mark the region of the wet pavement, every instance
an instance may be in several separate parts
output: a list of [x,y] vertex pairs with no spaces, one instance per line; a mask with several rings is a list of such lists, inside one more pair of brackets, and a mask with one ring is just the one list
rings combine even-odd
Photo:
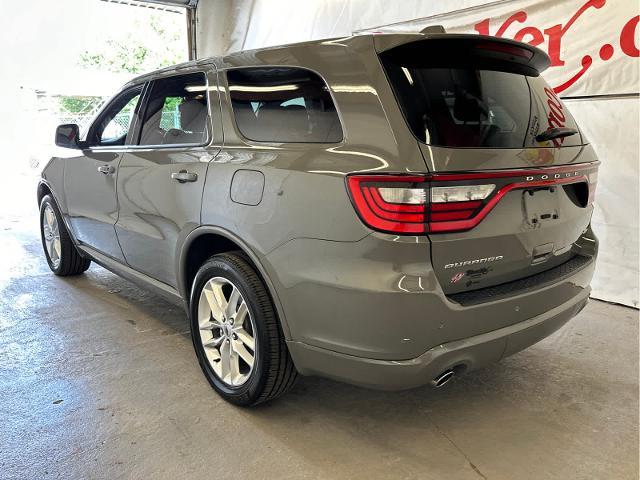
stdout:
[[575,320],[548,339],[496,365],[456,379],[440,390],[425,388],[399,393],[374,392],[321,379],[303,377],[284,398],[251,411],[236,408],[219,399],[202,376],[194,355],[183,310],[94,265],[84,276],[62,279],[50,273],[42,255],[37,228],[34,176],[26,173],[0,183],[0,479],[116,479],[120,478],[315,479],[638,479],[638,310],[593,301]]

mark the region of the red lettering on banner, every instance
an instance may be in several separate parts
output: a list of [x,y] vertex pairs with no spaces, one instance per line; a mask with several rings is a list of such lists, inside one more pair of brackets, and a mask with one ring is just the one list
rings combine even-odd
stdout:
[[479,33],[477,34],[488,36],[490,35],[490,18],[487,18],[477,23],[474,28]]
[[[551,67],[560,67],[566,65],[562,55],[562,42],[567,33],[582,15],[590,9],[599,9],[606,5],[607,0],[588,0],[572,15],[566,23],[562,23],[545,28],[524,25],[528,18],[528,14],[524,11],[519,11],[512,14],[497,28],[494,36],[502,38],[512,26],[518,24],[522,27],[512,34],[507,36],[534,46],[543,46],[546,42],[546,49],[551,61]],[[640,15],[629,20],[622,29],[619,40],[622,53],[629,57],[640,58],[640,52],[637,40],[637,28],[640,21]],[[581,60],[581,68],[574,75],[553,89],[556,94],[566,90],[577,82],[589,69],[593,63],[592,55],[585,54]],[[482,35],[491,35],[491,19],[487,18],[475,24],[475,31]],[[612,44],[603,44],[598,51],[599,56],[602,61],[608,61],[614,54],[615,50]]]
[[593,63],[592,57],[586,54],[582,59],[581,63],[582,67],[577,73],[568,80],[561,84],[553,88],[555,93],[560,93],[562,92],[574,84],[583,76]]
[[[525,11],[520,11],[513,14],[503,22],[502,26],[498,30],[495,35],[497,37],[502,37],[506,31],[512,24],[516,22],[523,23],[527,20],[527,15]],[[490,35],[490,19],[486,19],[475,25],[475,29],[479,34],[484,35]]]
[[[537,46],[541,44],[545,41],[544,37],[541,31],[534,27],[525,27],[517,32],[514,37],[515,40],[527,43],[533,46]],[[532,36],[530,40],[525,40],[524,37],[528,35]]]
[[589,0],[573,15],[565,25],[559,24],[548,28],[543,31],[548,36],[549,40],[548,53],[552,61],[551,66],[561,66],[566,63],[560,58],[561,50],[561,46],[562,38],[579,17],[588,9],[592,7],[598,9],[604,6],[607,0]]
[[636,16],[627,22],[623,28],[620,37],[620,43],[622,51],[627,55],[631,57],[640,57],[640,52],[639,47],[635,43],[635,35],[639,21],[640,21],[640,16]]

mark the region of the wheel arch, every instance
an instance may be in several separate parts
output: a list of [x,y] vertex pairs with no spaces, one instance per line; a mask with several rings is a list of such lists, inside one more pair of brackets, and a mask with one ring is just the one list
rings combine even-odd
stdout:
[[38,206],[40,206],[40,204],[45,195],[51,195],[54,199],[55,200],[52,190],[48,184],[43,180],[40,180],[37,187],[37,198]]
[[283,309],[275,288],[263,264],[252,248],[236,235],[222,228],[213,226],[200,226],[189,233],[182,244],[179,255],[177,255],[177,287],[186,304],[189,302],[193,280],[200,266],[210,257],[215,254],[233,251],[241,251],[265,285],[276,310],[285,338],[290,339],[290,332]]
[[49,182],[41,178],[37,187],[37,193],[38,209],[45,195],[50,195],[55,203],[59,211],[66,229],[74,245],[78,245],[78,242],[75,236],[75,233],[71,227],[71,225],[68,216],[63,208],[64,206],[51,186]]

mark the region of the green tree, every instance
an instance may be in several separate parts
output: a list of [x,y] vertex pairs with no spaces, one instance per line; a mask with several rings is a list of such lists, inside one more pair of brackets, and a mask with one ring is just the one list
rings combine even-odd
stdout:
[[156,13],[150,13],[145,22],[136,21],[136,28],[117,38],[110,38],[106,40],[103,48],[98,51],[86,51],[80,56],[79,64],[84,67],[110,71],[116,73],[126,72],[134,74],[138,74],[179,63],[186,59],[186,45],[180,28],[176,22],[172,23],[174,28],[167,28],[166,17],[162,18]]
[[101,97],[83,97],[61,96],[58,100],[60,109],[62,113],[79,114],[86,114],[92,111],[96,106],[102,102]]

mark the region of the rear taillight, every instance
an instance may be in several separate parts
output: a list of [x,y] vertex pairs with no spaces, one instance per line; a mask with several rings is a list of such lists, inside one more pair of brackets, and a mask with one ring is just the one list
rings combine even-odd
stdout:
[[437,186],[431,187],[430,197],[431,202],[428,208],[430,223],[435,224],[439,222],[444,222],[469,219],[482,204],[482,201],[492,193],[495,188],[494,184],[487,185]]
[[426,225],[425,208],[427,201],[427,187],[424,177],[408,176],[375,175],[367,176],[354,175],[348,177],[348,188],[356,210],[365,224],[376,230],[387,232],[406,234],[418,234],[426,232]]
[[471,201],[484,200],[495,190],[495,184],[490,184],[486,185],[475,185],[457,186],[435,187],[431,188],[431,203],[437,203],[467,202]]
[[445,233],[468,230],[478,225],[507,192],[514,189],[543,188],[550,186],[583,182],[588,183],[590,192],[589,205],[592,201],[599,162],[563,167],[552,167],[535,170],[509,170],[453,174],[443,173],[424,175],[353,175],[346,177],[350,196],[357,212],[364,223],[374,230],[399,234]]

